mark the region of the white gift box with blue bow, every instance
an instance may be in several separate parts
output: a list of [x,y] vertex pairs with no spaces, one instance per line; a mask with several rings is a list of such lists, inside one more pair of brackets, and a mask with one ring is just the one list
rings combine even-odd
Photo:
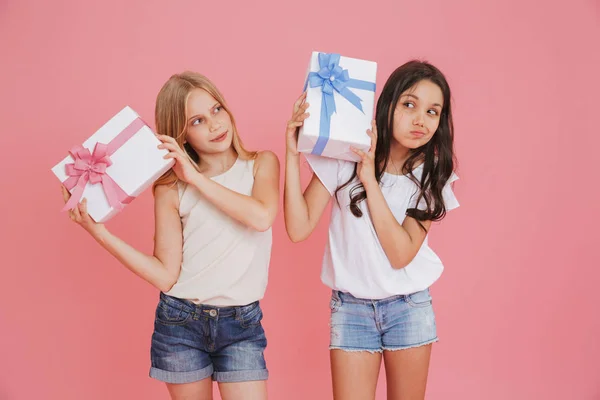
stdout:
[[305,84],[307,95],[306,101],[310,104],[308,111],[310,115],[299,130],[298,151],[305,153],[337,159],[352,161],[359,161],[359,157],[350,150],[350,146],[366,151],[370,149],[370,138],[366,131],[370,129],[374,110],[377,63],[333,54],[314,52],[313,51]]

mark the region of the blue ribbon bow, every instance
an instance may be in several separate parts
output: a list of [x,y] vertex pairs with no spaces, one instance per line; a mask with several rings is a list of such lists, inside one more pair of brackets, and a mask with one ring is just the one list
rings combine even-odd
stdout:
[[312,88],[321,87],[322,95],[319,136],[315,145],[311,153],[317,155],[321,155],[329,139],[331,117],[336,111],[336,106],[334,94],[336,92],[357,108],[364,113],[362,106],[360,97],[348,89],[353,88],[367,90],[375,92],[376,87],[374,83],[350,78],[347,69],[343,69],[339,66],[340,54],[335,54],[319,53],[318,56],[320,71],[316,72],[310,72],[304,87],[305,91],[308,84]]

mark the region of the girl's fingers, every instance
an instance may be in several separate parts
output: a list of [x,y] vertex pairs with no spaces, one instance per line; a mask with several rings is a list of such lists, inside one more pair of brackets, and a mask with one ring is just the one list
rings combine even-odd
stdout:
[[71,220],[72,219],[77,222],[80,222],[81,218],[81,214],[79,210],[79,204],[77,204],[70,212],[72,216]]
[[167,135],[157,135],[157,137],[161,142],[166,143],[177,144],[174,138],[171,137]]
[[363,162],[366,158],[366,153],[363,151],[359,149],[352,147],[351,146],[351,150],[356,154],[360,156]]
[[180,150],[179,146],[177,144],[167,143],[163,143],[157,146],[157,147],[161,149],[167,149],[171,151],[176,151]]
[[91,223],[95,223],[89,215],[87,211],[87,199],[84,198],[81,204],[80,205],[80,213],[82,218],[82,222]]
[[367,133],[371,139],[371,145],[369,151],[370,154],[374,155],[376,147],[377,139],[376,135],[373,131],[369,130],[367,130]]
[[298,121],[303,121],[307,119],[310,115],[310,113],[302,113],[304,114],[300,114],[298,117],[297,116],[295,120]]
[[301,121],[289,121],[287,125],[288,130],[297,128],[303,125],[303,122]]
[[296,113],[302,104],[306,97],[307,93],[308,92],[303,92],[299,98],[295,101],[293,109],[293,113]]
[[175,153],[181,156],[185,156],[185,152],[177,145],[169,144],[162,144],[158,146],[158,148],[165,149],[169,150],[170,153]]
[[178,162],[181,162],[182,160],[182,155],[176,152],[171,152],[169,153],[162,158],[167,159],[174,159]]
[[80,204],[78,206],[80,214],[82,217],[86,217],[88,216],[87,209],[87,200],[85,197]]
[[70,194],[67,189],[66,189],[64,185],[61,185],[61,189],[63,197],[65,203],[69,200],[70,196]]
[[305,114],[306,114],[306,109],[309,107],[304,107],[304,105],[298,109],[292,116],[291,120],[298,120],[299,117]]

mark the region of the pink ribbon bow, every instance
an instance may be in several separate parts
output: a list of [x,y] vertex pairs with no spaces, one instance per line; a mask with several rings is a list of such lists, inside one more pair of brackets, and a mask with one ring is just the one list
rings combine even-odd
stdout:
[[86,148],[80,145],[74,146],[69,152],[75,161],[73,163],[65,165],[65,170],[69,178],[63,182],[64,186],[71,192],[71,197],[61,211],[73,209],[79,203],[88,182],[94,184],[101,183],[108,202],[110,206],[118,210],[122,210],[124,206],[133,200],[106,172],[107,168],[112,164],[110,156],[146,124],[138,117],[108,144],[96,143],[93,154]]
[[88,182],[94,184],[101,183],[110,206],[119,209],[123,208],[118,195],[119,187],[110,176],[106,174],[106,170],[112,163],[107,153],[107,144],[97,143],[92,154],[89,150],[79,145],[72,148],[69,152],[76,162],[65,165],[66,172],[69,177],[64,183],[65,187],[70,190],[74,189],[69,200],[64,206],[63,211],[73,209],[79,202],[82,196],[84,190]]

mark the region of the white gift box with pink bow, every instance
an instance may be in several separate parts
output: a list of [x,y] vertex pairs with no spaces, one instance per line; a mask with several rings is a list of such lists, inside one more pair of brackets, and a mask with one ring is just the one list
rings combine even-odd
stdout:
[[52,171],[71,193],[71,198],[62,210],[73,209],[83,198],[87,198],[87,209],[90,216],[98,223],[106,222],[151,185],[175,164],[173,159],[163,159],[169,151],[156,148],[161,143],[154,133],[133,109],[127,106],[107,122],[81,145],[73,147],[66,158],[53,167]]

